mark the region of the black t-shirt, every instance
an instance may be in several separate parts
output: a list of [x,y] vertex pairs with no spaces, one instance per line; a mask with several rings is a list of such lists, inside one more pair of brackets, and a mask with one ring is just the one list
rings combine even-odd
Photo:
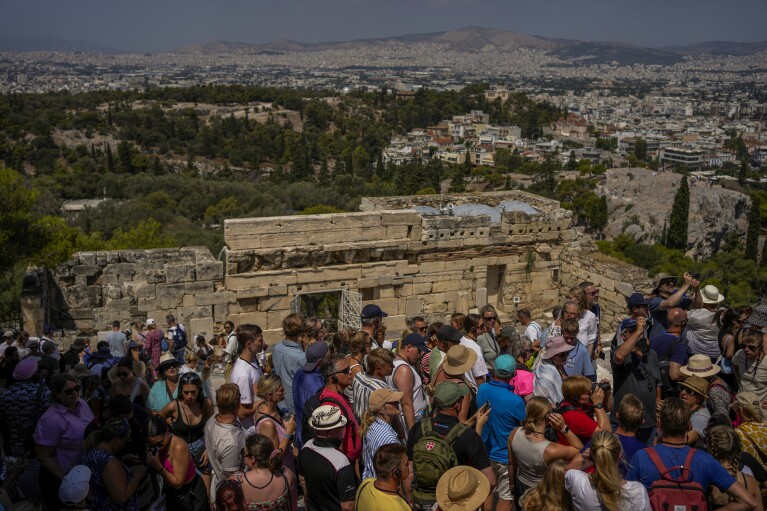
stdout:
[[644,404],[644,421],[641,428],[649,428],[655,426],[655,416],[657,388],[660,384],[660,374],[658,368],[658,356],[652,349],[643,357],[639,357],[633,352],[625,359],[623,364],[616,364],[615,359],[615,348],[611,351],[611,366],[613,374],[613,391],[616,410],[623,397],[628,394],[633,394]]
[[[480,437],[473,428],[469,428],[458,438],[454,446],[458,464],[470,466],[478,470],[482,470],[491,466],[485,445]],[[451,429],[459,423],[459,418],[447,415],[438,414],[432,420],[432,424],[433,430],[443,436],[447,435]],[[414,445],[421,438],[421,425],[418,421],[409,432],[407,446],[407,456],[412,461]]]
[[340,439],[333,439],[318,437],[314,437],[304,445],[299,454],[299,469],[306,481],[307,494],[305,500],[307,511],[341,511],[341,502],[354,501],[357,487],[357,481],[355,472],[347,457],[338,450]]

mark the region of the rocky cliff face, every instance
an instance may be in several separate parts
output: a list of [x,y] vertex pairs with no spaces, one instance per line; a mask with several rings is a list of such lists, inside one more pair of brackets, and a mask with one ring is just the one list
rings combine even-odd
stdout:
[[[609,223],[604,232],[609,239],[625,233],[644,243],[653,243],[660,240],[664,224],[669,219],[674,198],[682,176],[671,172],[657,172],[640,168],[612,169],[607,171],[605,180],[596,192],[608,198]],[[750,199],[746,195],[690,178],[690,207],[687,255],[697,258],[707,258],[718,251],[730,233],[735,232],[740,236],[745,237]]]

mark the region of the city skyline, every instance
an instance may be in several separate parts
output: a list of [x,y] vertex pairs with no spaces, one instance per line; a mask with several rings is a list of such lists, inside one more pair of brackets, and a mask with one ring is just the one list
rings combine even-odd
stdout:
[[67,3],[50,0],[31,0],[27,2],[0,1],[0,30],[6,39],[29,37],[58,37],[76,41],[90,41],[125,51],[172,51],[187,45],[219,40],[254,44],[286,39],[308,43],[375,38],[444,31],[469,26],[483,26],[528,35],[589,41],[618,41],[653,48],[719,40],[749,42],[767,39],[762,20],[767,19],[767,3],[762,0],[741,0],[725,3],[710,0],[665,2],[649,0],[641,4],[623,1],[610,3],[588,0],[576,3],[559,0],[532,3],[505,0],[389,0],[382,2],[367,0],[288,0],[258,4],[241,0],[226,0],[212,4],[199,0],[169,0],[158,3],[140,0],[130,3],[106,3],[93,0],[76,0]]

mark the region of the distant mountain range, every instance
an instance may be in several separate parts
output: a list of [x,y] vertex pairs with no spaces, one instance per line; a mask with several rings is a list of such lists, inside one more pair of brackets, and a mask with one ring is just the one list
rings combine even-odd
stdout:
[[91,41],[70,40],[62,37],[24,37],[20,38],[0,38],[0,51],[22,52],[43,51],[68,52],[117,53],[121,50],[111,46]]
[[716,54],[747,55],[767,50],[767,41],[758,43],[708,42],[663,48],[648,48],[621,42],[595,42],[524,35],[501,30],[478,27],[468,27],[449,31],[347,41],[335,41],[316,43],[304,43],[287,39],[261,44],[252,44],[237,42],[215,41],[197,45],[190,45],[177,49],[177,53],[215,54],[228,53],[252,54],[278,52],[303,52],[333,49],[352,49],[364,47],[391,47],[414,43],[438,43],[453,51],[477,52],[512,51],[523,48],[538,49],[563,58],[577,58],[586,63],[604,63],[617,62],[624,65],[641,64],[653,64],[668,65],[678,62],[688,55]]
[[[686,56],[715,55],[748,55],[767,51],[767,41],[746,43],[722,41],[711,41],[682,46],[671,46],[659,48],[650,48],[619,42],[605,41],[601,42],[551,38],[524,35],[502,30],[477,27],[467,27],[448,31],[359,40],[306,43],[285,39],[267,43],[253,44],[240,42],[218,41],[185,46],[175,51],[181,54],[263,54],[293,52],[306,52],[336,49],[353,49],[365,47],[395,47],[415,43],[432,43],[444,45],[446,49],[464,52],[508,52],[524,48],[541,50],[566,59],[575,59],[588,64],[617,62],[622,65],[645,64],[669,65],[680,61]],[[103,44],[86,41],[76,41],[55,37],[27,37],[15,39],[0,39],[0,51],[74,51],[112,53],[120,53],[118,49]]]

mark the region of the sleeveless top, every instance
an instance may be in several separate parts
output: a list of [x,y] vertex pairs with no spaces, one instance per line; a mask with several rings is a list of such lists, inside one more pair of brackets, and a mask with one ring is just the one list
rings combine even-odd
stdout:
[[[173,466],[168,457],[168,452],[164,450],[158,453],[159,459],[163,466],[169,473],[173,474]],[[185,485],[192,481],[196,475],[196,467],[193,459],[190,455],[190,461],[187,470],[186,476],[184,480]]]
[[[282,441],[287,435],[286,431],[280,420],[268,414],[263,414],[257,419],[255,426],[255,433],[260,433],[261,426],[265,421],[269,421],[273,423],[277,433],[278,441]],[[296,473],[296,468],[295,457],[293,453],[293,450],[289,444],[287,451],[283,453],[283,466]]]
[[[258,502],[250,501],[246,501],[246,507],[247,511],[290,511],[289,490],[287,480],[283,473],[282,478],[284,488],[282,493],[277,499]],[[241,485],[246,484],[258,490],[264,489],[257,487],[249,482],[243,473],[238,471],[235,474],[237,480]],[[271,484],[271,481],[266,485]]]
[[178,400],[176,400],[177,410],[177,417],[173,424],[174,433],[181,438],[188,444],[192,444],[204,437],[205,422],[201,420],[197,425],[189,425],[184,420],[184,413],[181,408]]
[[428,403],[424,386],[421,378],[417,371],[407,362],[397,357],[393,362],[394,368],[391,375],[386,377],[386,380],[392,388],[396,388],[394,381],[394,377],[400,366],[404,365],[412,372],[414,381],[413,392],[413,404],[416,420],[418,420],[428,408]]
[[[115,455],[101,449],[96,448],[83,453],[80,462],[90,468],[92,473],[90,481],[90,493],[88,497],[88,505],[90,508],[107,511],[119,511],[123,510],[132,511],[139,511],[139,506],[138,496],[135,492],[127,502],[119,506],[113,502],[109,496],[106,486],[107,482],[103,479],[103,472],[107,464],[113,459],[117,459]],[[126,474],[126,483],[131,481],[131,471],[120,461]]]
[[536,442],[531,441],[525,434],[525,430],[521,427],[514,436],[511,446],[513,455],[517,462],[517,477],[520,482],[529,487],[535,486],[543,477],[547,467],[544,461],[544,450],[551,442],[547,440]]

